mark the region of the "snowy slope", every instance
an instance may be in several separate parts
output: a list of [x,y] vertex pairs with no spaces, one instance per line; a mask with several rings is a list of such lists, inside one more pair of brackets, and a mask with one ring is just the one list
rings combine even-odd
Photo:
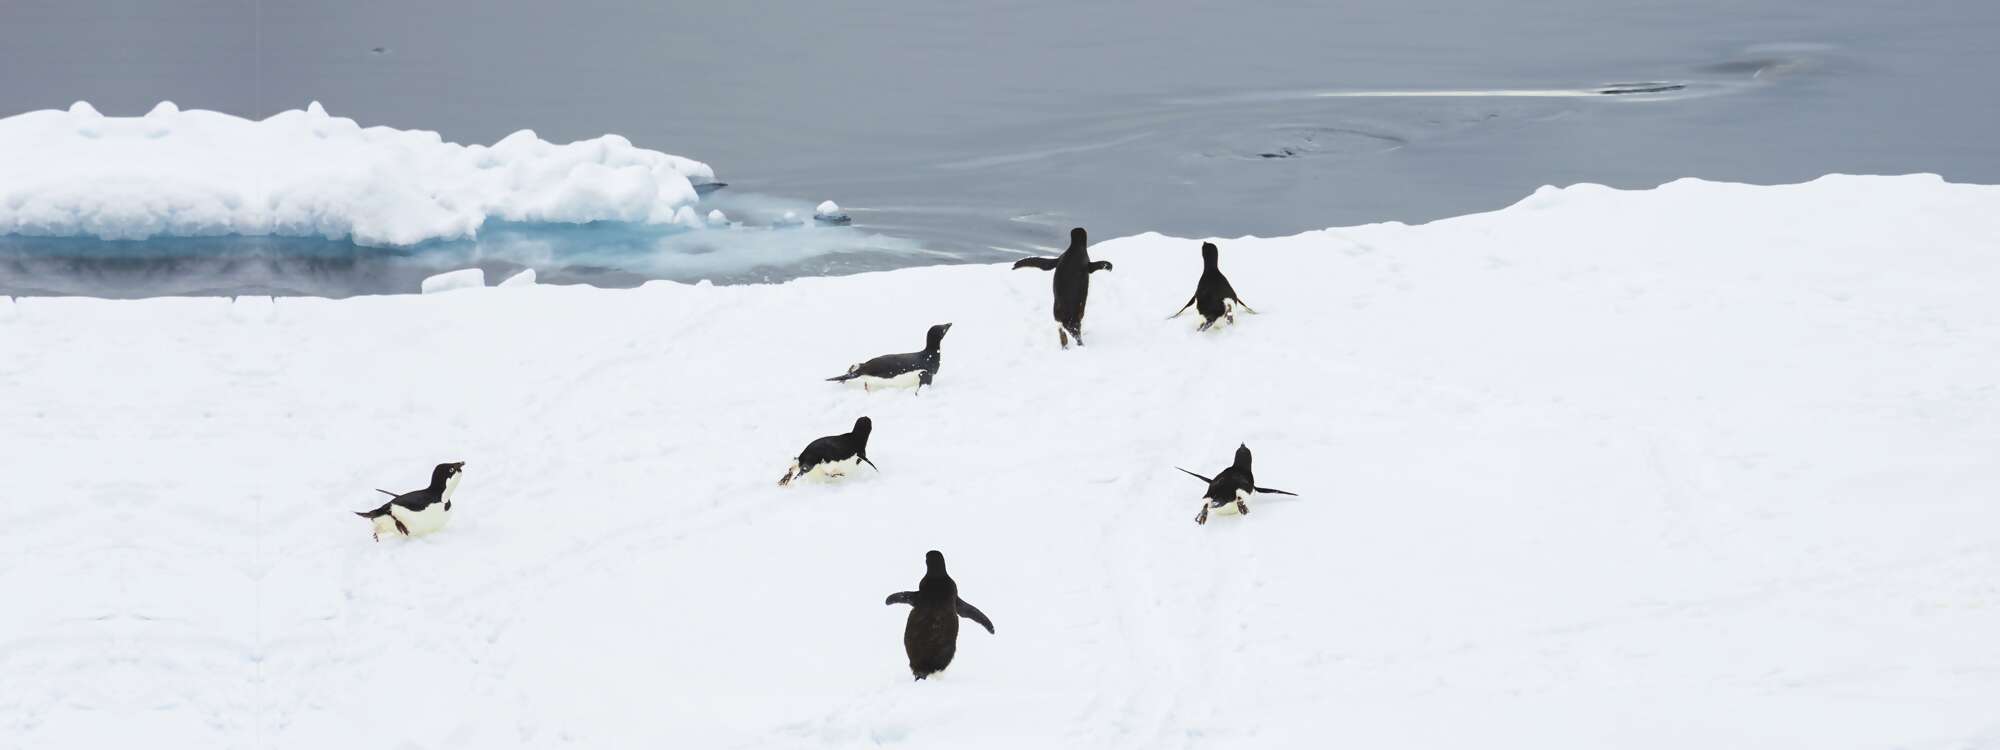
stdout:
[[66,111],[41,110],[0,119],[0,234],[137,239],[160,236],[268,235],[346,239],[368,246],[407,246],[427,241],[471,238],[488,220],[543,223],[626,222],[701,227],[694,184],[714,181],[714,171],[701,162],[642,148],[615,134],[568,144],[552,144],[523,129],[490,146],[445,143],[436,132],[359,126],[354,120],[330,116],[317,102],[258,121],[163,102],[143,117],[106,117],[81,101]]
[[[1109,747],[1964,748],[2000,746],[2000,300],[2000,190],[1913,176],[1760,187],[1681,181],[1647,192],[1549,188],[1506,210],[1418,226],[1380,225],[1221,243],[1223,268],[1260,315],[1208,336],[1164,317],[1185,301],[1199,272],[1198,241],[1148,235],[1099,243],[1086,350],[1057,351],[1044,272],[949,266],[743,288],[653,284],[628,292],[544,286],[356,299],[17,300],[0,304],[0,499],[0,746],[35,747],[503,748],[508,747]],[[915,584],[933,547],[999,632],[964,631],[957,662],[936,681],[911,682],[899,643],[905,610],[880,601]],[[468,461],[452,528],[419,541],[372,543],[356,511],[451,459]],[[935,390],[869,394],[820,381],[865,356],[918,349],[926,325],[953,321]],[[774,486],[792,453],[866,413],[877,423],[870,454],[882,469],[836,485]],[[1301,493],[1195,526],[1200,485],[1172,469],[1219,470],[1240,440],[1255,449],[1260,482]]]

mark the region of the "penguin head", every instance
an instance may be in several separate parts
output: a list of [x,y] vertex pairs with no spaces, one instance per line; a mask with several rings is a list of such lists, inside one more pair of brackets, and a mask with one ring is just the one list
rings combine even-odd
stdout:
[[872,420],[866,416],[862,416],[857,419],[851,433],[865,440],[872,431]]
[[1085,229],[1081,227],[1074,227],[1070,232],[1070,245],[1071,249],[1075,249],[1080,248],[1087,244],[1087,234]]
[[430,488],[440,490],[446,490],[455,486],[463,470],[464,465],[463,461],[453,463],[443,463],[436,466],[433,471]]
[[942,553],[936,550],[931,550],[926,553],[926,563],[927,571],[934,572],[942,572],[945,568],[945,562]]
[[945,335],[952,326],[951,322],[932,326],[928,331],[927,336],[927,347],[931,349],[937,349]]
[[1219,260],[1219,249],[1213,242],[1204,242],[1201,247],[1202,258],[1205,266],[1212,268],[1218,264]]
[[1235,453],[1233,466],[1240,468],[1247,468],[1251,466],[1252,460],[1252,455],[1246,444],[1240,444]]

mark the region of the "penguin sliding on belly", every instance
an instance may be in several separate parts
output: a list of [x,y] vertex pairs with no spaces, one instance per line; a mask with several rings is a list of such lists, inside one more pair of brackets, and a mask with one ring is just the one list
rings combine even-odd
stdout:
[[1235,455],[1233,464],[1219,473],[1212,479],[1181,468],[1181,471],[1208,483],[1202,508],[1195,520],[1198,525],[1205,524],[1211,509],[1227,509],[1233,507],[1238,514],[1247,515],[1248,511],[1246,500],[1252,493],[1264,493],[1297,496],[1292,492],[1256,486],[1252,470],[1252,454],[1246,445],[1240,444]]
[[844,434],[818,438],[807,445],[778,483],[780,487],[788,486],[793,480],[812,474],[827,478],[842,477],[863,462],[879,471],[865,453],[868,439],[872,431],[872,422],[869,417],[864,416],[857,419],[851,432]]
[[1220,318],[1234,324],[1233,306],[1241,306],[1247,313],[1256,314],[1256,311],[1241,301],[1226,276],[1219,269],[1219,249],[1215,244],[1206,242],[1201,246],[1204,268],[1194,293],[1189,302],[1168,319],[1177,318],[1192,305],[1205,321],[1198,327],[1197,331],[1206,331]]
[[960,617],[973,620],[993,634],[995,630],[990,620],[974,606],[959,598],[955,582],[947,573],[944,558],[940,552],[933,550],[926,553],[926,573],[920,582],[918,590],[900,592],[887,597],[885,605],[908,604],[913,606],[905,624],[904,643],[910,668],[917,681],[948,668],[955,655]]
[[378,542],[384,533],[399,533],[406,537],[422,536],[440,530],[447,523],[452,506],[452,496],[462,477],[464,462],[439,464],[434,468],[430,484],[425,488],[401,494],[377,489],[392,499],[375,510],[356,512],[358,516],[369,519],[373,523],[374,538]]
[[941,364],[941,343],[952,324],[933,325],[927,332],[926,345],[922,351],[909,353],[882,355],[851,366],[846,374],[826,379],[831,382],[845,382],[859,378],[865,390],[881,387],[907,387],[914,384],[919,393],[923,387],[931,384]]
[[1053,271],[1053,316],[1059,327],[1059,338],[1062,348],[1068,349],[1070,338],[1074,337],[1078,346],[1084,345],[1081,329],[1086,307],[1091,272],[1113,270],[1109,261],[1091,261],[1087,251],[1087,233],[1082,227],[1072,229],[1069,247],[1057,258],[1032,257],[1020,259],[1013,265],[1012,269],[1033,268]]

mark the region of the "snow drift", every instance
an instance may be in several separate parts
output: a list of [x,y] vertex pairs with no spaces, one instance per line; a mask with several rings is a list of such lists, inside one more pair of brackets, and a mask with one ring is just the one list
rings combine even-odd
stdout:
[[[0,300],[1,455],[0,734],[21,747],[1207,747],[1669,748],[1980,747],[2000,742],[2000,468],[2000,190],[1911,176],[1758,187],[1684,181],[1637,193],[1587,186],[1546,190],[1506,210],[1419,226],[1377,225],[1221,243],[1223,270],[1260,314],[1206,335],[1175,319],[1200,270],[1198,241],[1145,235],[1094,246],[1117,270],[1094,277],[1086,350],[1057,351],[1046,276],[991,266],[936,267],[763,286],[652,285],[623,292],[543,285],[337,301],[308,299]],[[942,678],[913,684],[899,646],[904,613],[881,599],[917,583],[926,549],[945,551],[963,594],[993,618],[998,635],[968,629]],[[452,528],[418,542],[374,544],[351,511],[380,503],[372,488],[415,488],[436,461],[468,461]],[[819,381],[870,355],[914,350],[935,322],[954,322],[935,389],[871,394]],[[774,487],[798,448],[867,414],[876,422],[869,454],[881,468],[835,485]],[[1302,495],[1256,501],[1249,516],[1192,524],[1202,486],[1172,468],[1220,469],[1240,441],[1256,450],[1258,480]]]
[[0,119],[0,234],[138,239],[160,236],[268,235],[346,239],[367,246],[406,246],[428,241],[471,238],[487,220],[539,223],[625,222],[700,227],[694,184],[713,182],[714,172],[701,162],[634,146],[615,134],[558,146],[521,130],[490,146],[445,143],[436,132],[359,126],[351,119],[330,116],[318,103],[255,121],[210,111],[182,110],[165,101],[142,117],[105,117],[81,101],[66,111],[42,110]]

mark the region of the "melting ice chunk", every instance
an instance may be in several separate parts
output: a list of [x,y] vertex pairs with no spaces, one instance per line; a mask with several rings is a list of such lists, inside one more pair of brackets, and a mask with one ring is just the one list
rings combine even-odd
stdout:
[[847,214],[843,213],[838,205],[834,201],[828,200],[817,205],[813,219],[822,223],[839,225],[851,223],[851,219]]
[[466,288],[477,288],[485,286],[483,270],[476,268],[468,268],[435,275],[424,279],[421,285],[422,294],[430,294]]

